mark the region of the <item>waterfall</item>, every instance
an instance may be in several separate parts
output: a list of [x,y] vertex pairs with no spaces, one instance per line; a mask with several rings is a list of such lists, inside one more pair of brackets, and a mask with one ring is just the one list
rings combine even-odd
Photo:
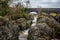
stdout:
[[[20,32],[19,40],[27,40],[28,34],[29,29],[26,30],[21,33]],[[32,26],[32,27],[36,25],[38,16],[34,16],[34,20],[31,21],[33,22],[31,26]]]
[[21,33],[20,32],[19,40],[27,40],[28,34],[29,29],[25,30]]
[[34,20],[31,21],[33,22],[31,26],[35,26],[36,25],[38,16],[34,16]]

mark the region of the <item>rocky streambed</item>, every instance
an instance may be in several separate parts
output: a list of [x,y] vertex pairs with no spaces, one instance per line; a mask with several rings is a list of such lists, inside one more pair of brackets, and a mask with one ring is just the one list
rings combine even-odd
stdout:
[[3,17],[0,17],[0,40],[51,40],[54,39],[54,40],[58,39],[56,40],[60,39],[60,23],[58,22],[52,17],[47,16],[43,17],[34,16],[34,18],[31,22],[31,20],[26,21],[25,18],[21,18],[17,20],[13,21],[15,20],[11,21]]
[[[30,29],[30,28],[26,30],[25,30],[20,33],[19,40],[29,40],[27,39],[29,34],[28,33]],[[37,24],[37,20],[38,16],[34,16],[34,19],[32,21],[31,27],[35,26]]]
[[38,17],[37,22],[38,23],[34,26],[31,26],[31,27],[28,33],[29,35],[28,36],[28,40],[60,40],[60,36],[58,35],[60,35],[60,31],[57,30],[60,30],[60,26],[59,22],[57,22],[54,18],[50,16],[45,16],[44,14],[44,17]]

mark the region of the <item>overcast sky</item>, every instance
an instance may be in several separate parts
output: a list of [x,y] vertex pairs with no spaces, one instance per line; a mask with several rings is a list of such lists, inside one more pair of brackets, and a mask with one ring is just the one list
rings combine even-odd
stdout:
[[[36,8],[40,6],[40,7],[45,8],[60,8],[60,0],[30,0],[30,3],[32,8]],[[17,3],[20,2],[20,0],[16,1],[13,1],[13,3]],[[25,1],[27,0],[24,0],[22,1],[25,5]]]

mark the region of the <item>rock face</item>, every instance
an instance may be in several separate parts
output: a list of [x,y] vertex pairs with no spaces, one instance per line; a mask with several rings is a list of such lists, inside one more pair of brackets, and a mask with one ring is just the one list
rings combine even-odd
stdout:
[[28,40],[45,40],[45,38],[48,39],[50,39],[52,34],[51,33],[52,31],[50,27],[45,23],[39,23],[35,26],[30,28],[28,38]]
[[2,17],[0,17],[0,40],[18,40],[19,30],[18,24],[17,26],[16,23],[13,22],[6,19]]

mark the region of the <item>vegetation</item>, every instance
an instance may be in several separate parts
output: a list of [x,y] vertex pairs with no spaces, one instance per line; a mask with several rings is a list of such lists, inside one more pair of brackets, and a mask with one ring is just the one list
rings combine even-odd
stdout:
[[9,11],[8,0],[0,0],[0,16],[5,16],[8,12]]
[[57,14],[55,13],[51,13],[49,14],[53,17],[57,16]]
[[0,16],[3,16],[8,18],[14,20],[18,19],[22,17],[28,19],[27,15],[28,17],[27,11],[28,9],[23,7],[23,5],[19,4],[15,6],[17,7],[13,8],[9,7],[8,2],[10,1],[8,0],[3,0],[5,1],[1,0],[0,1],[0,10],[1,8],[0,12]]

